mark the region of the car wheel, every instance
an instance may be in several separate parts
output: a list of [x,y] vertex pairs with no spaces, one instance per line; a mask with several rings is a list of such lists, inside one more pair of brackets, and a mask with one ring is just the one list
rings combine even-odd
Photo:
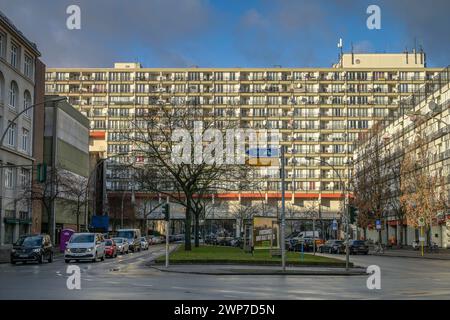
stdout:
[[97,253],[95,253],[95,256],[92,260],[93,264],[94,263],[97,261]]
[[65,263],[69,263],[70,261],[70,259],[65,259]]
[[44,262],[44,254],[41,254],[38,259],[38,263],[41,264]]
[[53,261],[53,253],[50,253],[48,260],[49,263],[52,263]]

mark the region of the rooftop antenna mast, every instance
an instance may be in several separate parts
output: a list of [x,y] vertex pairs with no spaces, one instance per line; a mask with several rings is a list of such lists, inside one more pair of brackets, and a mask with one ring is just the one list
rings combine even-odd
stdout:
[[337,46],[340,50],[339,58],[340,64],[341,69],[343,66],[343,42],[342,38],[340,38],[338,43]]

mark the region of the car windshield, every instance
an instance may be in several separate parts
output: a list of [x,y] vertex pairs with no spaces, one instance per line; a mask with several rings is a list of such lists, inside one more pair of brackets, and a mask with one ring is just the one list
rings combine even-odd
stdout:
[[119,237],[121,237],[129,239],[133,239],[134,237],[134,232],[132,231],[119,231],[118,234]]
[[343,243],[343,241],[333,241],[334,244],[339,244]]
[[105,245],[107,246],[111,246],[113,244],[112,241],[113,240],[106,240]]
[[116,238],[113,240],[117,243],[122,243],[123,241],[123,239],[117,238]]
[[72,243],[90,243],[94,242],[94,234],[74,234],[71,238],[69,242]]
[[42,244],[42,236],[31,236],[27,237],[20,237],[17,241],[15,245],[20,246],[28,247],[32,247],[41,246]]
[[146,238],[145,237],[141,237],[141,241],[146,241]]
[[360,240],[356,241],[353,241],[352,244],[355,245],[365,245],[365,242]]

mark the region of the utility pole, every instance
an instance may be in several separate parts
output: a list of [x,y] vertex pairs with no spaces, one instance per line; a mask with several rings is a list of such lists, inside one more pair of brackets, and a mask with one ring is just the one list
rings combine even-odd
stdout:
[[285,160],[284,147],[285,146],[281,145],[281,189],[282,199],[281,222],[281,228],[280,232],[281,232],[280,240],[281,244],[282,266],[282,270],[285,271],[286,269],[286,260],[285,239]]
[[166,247],[165,258],[166,256],[165,263],[165,267],[168,268],[169,266],[169,237],[170,217],[170,206],[168,201],[167,199],[166,205],[165,203],[162,207],[162,211],[164,218],[165,222],[166,236]]

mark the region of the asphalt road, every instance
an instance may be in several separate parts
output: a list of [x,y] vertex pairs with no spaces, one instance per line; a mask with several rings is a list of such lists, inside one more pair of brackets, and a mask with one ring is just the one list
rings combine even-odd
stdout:
[[405,258],[370,256],[351,256],[352,261],[360,265],[378,265],[381,269],[381,290],[368,290],[366,284],[367,276],[241,276],[233,275],[219,276],[166,273],[147,267],[146,263],[152,254],[163,254],[164,245],[151,246],[149,251],[131,254],[97,263],[88,262],[76,264],[81,268],[81,290],[69,290],[66,285],[67,276],[66,269],[68,265],[59,257],[53,263],[18,265],[0,264],[0,299],[181,299],[185,300],[204,299],[450,299],[450,261],[424,260],[413,258]]

